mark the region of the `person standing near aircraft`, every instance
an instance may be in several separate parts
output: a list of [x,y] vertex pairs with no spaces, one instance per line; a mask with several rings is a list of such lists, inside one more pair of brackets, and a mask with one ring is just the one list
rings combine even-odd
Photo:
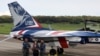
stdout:
[[32,49],[33,53],[33,56],[39,56],[39,46],[36,40],[35,42],[34,40]]
[[23,56],[29,56],[29,51],[30,45],[27,38],[25,38],[23,44],[23,49],[22,47],[23,51]]
[[40,56],[44,56],[45,54],[46,44],[45,46],[44,40],[41,40],[40,45]]

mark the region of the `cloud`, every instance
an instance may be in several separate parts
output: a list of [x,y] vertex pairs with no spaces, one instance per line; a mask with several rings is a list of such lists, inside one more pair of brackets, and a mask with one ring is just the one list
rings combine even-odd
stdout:
[[10,17],[10,12],[8,11],[3,11],[5,12],[0,12],[0,16],[5,15],[9,15]]

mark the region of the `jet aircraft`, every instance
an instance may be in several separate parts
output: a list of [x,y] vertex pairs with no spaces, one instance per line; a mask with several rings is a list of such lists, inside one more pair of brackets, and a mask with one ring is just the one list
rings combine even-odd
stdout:
[[13,21],[14,26],[10,33],[10,38],[17,37],[18,39],[22,39],[26,38],[30,39],[28,40],[31,41],[35,39],[43,39],[43,40],[51,43],[55,43],[51,45],[60,46],[63,48],[67,48],[68,46],[68,41],[72,40],[73,38],[77,40],[75,41],[80,41],[81,40],[80,37],[86,38],[87,37],[98,37],[96,38],[100,37],[100,33],[89,31],[64,31],[50,30],[46,28],[43,28],[40,23],[36,21],[37,20],[33,18],[35,17],[32,17],[25,9],[24,11],[24,7],[23,9],[18,2],[11,2],[13,3],[9,3],[8,6],[12,16],[12,18],[14,22]]

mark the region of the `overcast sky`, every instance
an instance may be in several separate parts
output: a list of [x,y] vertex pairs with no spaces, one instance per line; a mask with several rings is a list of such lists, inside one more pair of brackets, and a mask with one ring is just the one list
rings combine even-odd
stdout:
[[9,11],[7,4],[11,2],[16,1],[19,3],[20,3],[21,6],[24,6],[22,7],[30,13],[30,14],[34,16],[34,15],[37,16],[35,15],[40,15],[55,16],[66,16],[64,15],[71,16],[80,16],[84,15],[93,16],[100,16],[100,0],[0,0],[0,15],[6,14],[6,15],[10,14]]

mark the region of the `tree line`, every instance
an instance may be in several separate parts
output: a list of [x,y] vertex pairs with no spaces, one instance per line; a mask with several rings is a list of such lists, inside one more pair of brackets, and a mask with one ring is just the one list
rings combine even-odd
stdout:
[[[50,23],[48,24],[53,23],[65,23],[78,24],[88,20],[98,22],[100,22],[100,16],[34,16],[35,19],[41,23]],[[0,23],[12,23],[13,22],[13,18],[12,20],[11,16],[3,15],[4,16],[0,16]]]

